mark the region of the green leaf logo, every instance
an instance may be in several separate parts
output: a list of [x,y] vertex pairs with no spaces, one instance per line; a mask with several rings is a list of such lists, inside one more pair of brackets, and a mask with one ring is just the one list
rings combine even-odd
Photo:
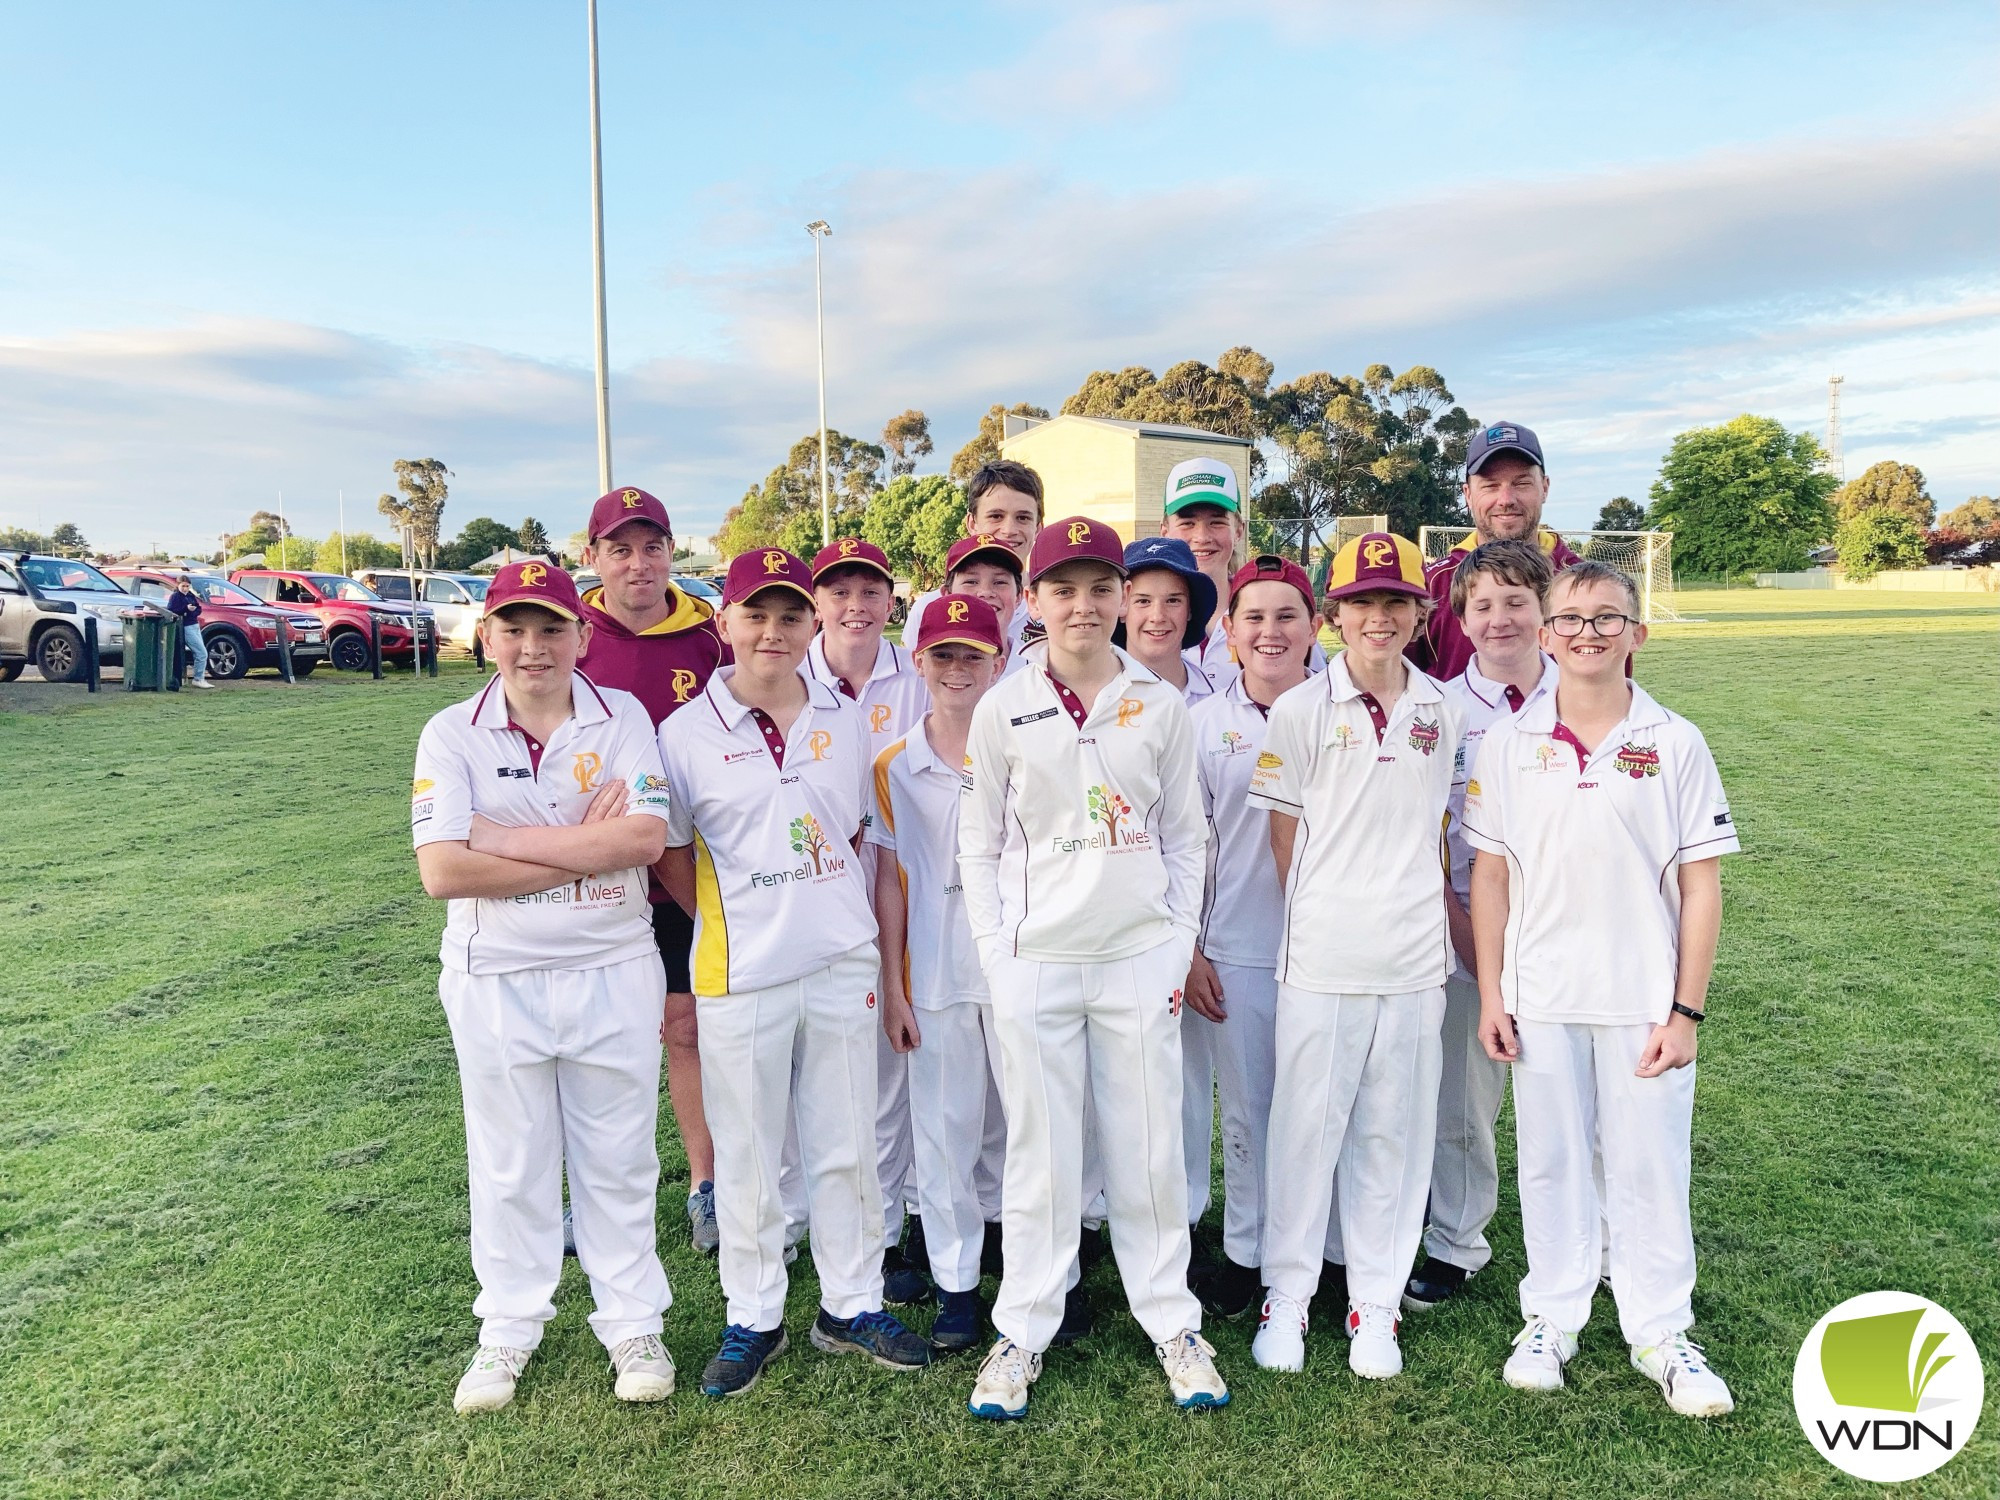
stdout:
[[1821,1347],[1821,1367],[1830,1394],[1839,1405],[1916,1413],[1926,1386],[1953,1358],[1935,1352],[1948,1335],[1941,1330],[1926,1334],[1913,1359],[1911,1352],[1925,1309],[1921,1307],[1827,1324]]

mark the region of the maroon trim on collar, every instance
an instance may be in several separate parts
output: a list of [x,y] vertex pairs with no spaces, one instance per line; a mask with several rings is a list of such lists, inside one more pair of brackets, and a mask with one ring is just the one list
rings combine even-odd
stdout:
[[1079,730],[1084,727],[1088,714],[1087,708],[1073,691],[1044,669],[1046,678],[1057,694],[1062,705]]
[[543,743],[537,740],[521,725],[510,717],[507,726],[508,730],[519,734],[528,752],[534,774],[538,777],[540,764],[545,747]]
[[1577,756],[1579,774],[1584,770],[1590,753],[1577,736],[1566,724],[1557,721],[1552,732],[1552,738],[1573,748]]
[[608,717],[615,717],[608,702],[588,676],[579,671],[574,674],[577,680],[582,681],[585,686],[589,688],[599,705]]
[[760,708],[753,707],[748,710],[762,733],[766,745],[777,768],[782,771],[786,746],[784,737],[769,714]]
[[1378,745],[1383,742],[1388,722],[1388,715],[1377,698],[1371,692],[1361,691],[1360,697],[1370,717],[1376,736]]
[[1503,686],[1503,696],[1510,711],[1518,713],[1525,703],[1525,696],[1516,685],[1509,683]]

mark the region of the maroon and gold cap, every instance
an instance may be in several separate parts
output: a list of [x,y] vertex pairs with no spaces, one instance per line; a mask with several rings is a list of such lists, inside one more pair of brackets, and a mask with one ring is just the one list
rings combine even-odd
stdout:
[[920,652],[934,646],[949,644],[963,644],[997,655],[1004,647],[997,611],[987,602],[971,595],[944,593],[927,604],[919,619],[913,650]]
[[842,566],[857,565],[875,569],[894,585],[894,574],[886,555],[880,547],[859,537],[849,536],[840,538],[820,550],[813,559],[811,569],[813,581],[817,583],[823,574]]
[[571,620],[581,621],[583,606],[574,580],[568,572],[544,559],[505,564],[497,571],[483,601],[482,618],[486,618],[511,605],[533,604]]
[[1375,591],[1400,592],[1428,599],[1421,549],[1406,538],[1387,532],[1370,532],[1344,545],[1336,556],[1330,571],[1326,599],[1332,600]]
[[1290,585],[1301,594],[1309,611],[1318,608],[1310,578],[1302,567],[1292,560],[1273,554],[1264,554],[1253,559],[1236,572],[1230,581],[1229,602],[1232,608],[1239,593],[1249,584],[1264,581]]
[[1107,564],[1121,577],[1125,577],[1124,545],[1116,529],[1107,523],[1083,517],[1068,517],[1045,525],[1037,535],[1031,548],[1027,572],[1028,582],[1033,583],[1050,570],[1070,562],[1093,561]]
[[810,604],[812,600],[812,574],[806,563],[795,555],[781,548],[763,548],[740,554],[731,560],[725,578],[722,598],[725,606],[741,602],[768,588],[784,588],[794,591]]
[[587,531],[587,541],[593,543],[630,521],[638,520],[651,523],[667,535],[672,536],[671,521],[662,502],[648,492],[634,487],[626,487],[606,493],[595,502],[591,511]]
[[945,559],[944,574],[947,581],[960,566],[975,560],[989,561],[1008,568],[1019,581],[1024,571],[1020,557],[1013,549],[990,534],[976,534],[962,538],[950,548]]

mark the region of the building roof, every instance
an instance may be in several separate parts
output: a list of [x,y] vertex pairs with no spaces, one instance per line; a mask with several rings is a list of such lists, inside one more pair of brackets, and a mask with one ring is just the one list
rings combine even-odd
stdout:
[[1232,445],[1248,448],[1254,446],[1253,439],[1241,438],[1189,426],[1066,413],[1048,418],[1029,417],[1010,413],[1004,419],[1003,436],[1013,438],[1034,428],[1062,421],[1083,423],[1131,432],[1141,436],[1155,436]]

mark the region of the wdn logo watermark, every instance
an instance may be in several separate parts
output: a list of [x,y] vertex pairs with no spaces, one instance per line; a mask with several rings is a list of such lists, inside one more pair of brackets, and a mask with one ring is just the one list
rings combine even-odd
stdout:
[[1982,1360],[1961,1323],[1938,1304],[1904,1292],[1880,1291],[1848,1299],[1823,1317],[1807,1335],[1795,1362],[1793,1389],[1796,1412],[1808,1441],[1832,1464],[1853,1476],[1876,1482],[1903,1482],[1932,1472],[1953,1458],[1970,1440],[1982,1410],[1984,1392]]

